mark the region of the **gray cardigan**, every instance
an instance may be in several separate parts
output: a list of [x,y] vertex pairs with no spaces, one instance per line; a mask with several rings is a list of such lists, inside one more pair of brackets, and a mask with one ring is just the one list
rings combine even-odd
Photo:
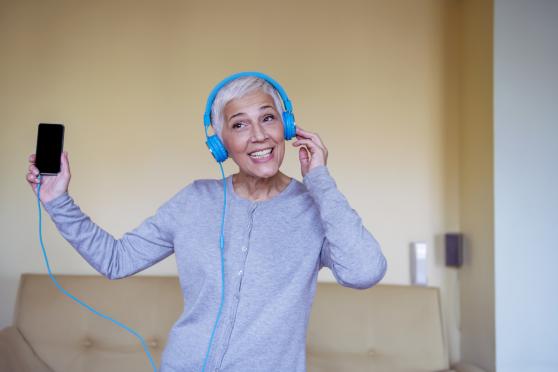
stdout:
[[[225,299],[205,371],[278,371],[301,372],[306,370],[305,359],[306,331],[315,290],[318,272],[324,265],[331,269],[338,283],[344,286],[360,289],[369,288],[381,280],[386,272],[386,260],[377,241],[362,224],[361,218],[338,189],[326,166],[318,166],[305,175],[302,183],[293,178],[282,192],[271,199],[255,202],[240,197],[233,191],[231,175],[227,177],[227,209],[225,219]],[[160,372],[200,371],[221,300],[220,228],[223,203],[223,180],[195,180],[182,189],[135,229],[116,239],[93,222],[66,193],[46,203],[45,208],[64,238],[100,273],[110,279],[123,278],[144,270],[174,253],[185,304],[184,311],[172,327],[163,353]]]

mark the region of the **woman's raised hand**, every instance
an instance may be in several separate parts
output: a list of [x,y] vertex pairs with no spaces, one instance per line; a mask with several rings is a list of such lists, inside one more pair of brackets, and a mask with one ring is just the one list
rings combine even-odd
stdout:
[[320,165],[326,165],[327,161],[328,151],[318,134],[306,131],[297,126],[296,129],[296,141],[292,143],[294,147],[304,145],[306,146],[299,149],[299,158],[301,165],[302,178],[312,169]]
[[[61,195],[65,192],[67,192],[71,176],[68,158],[68,154],[66,151],[61,154],[61,170],[56,176],[41,175],[41,189],[40,198],[43,204]],[[29,157],[29,163],[30,163],[26,177],[28,183],[36,195],[37,195],[39,181],[38,179],[39,171],[35,164],[36,155],[32,153]]]

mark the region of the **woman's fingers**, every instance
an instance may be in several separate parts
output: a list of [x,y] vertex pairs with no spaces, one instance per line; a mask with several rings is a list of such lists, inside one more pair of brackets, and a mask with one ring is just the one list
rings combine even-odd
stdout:
[[323,164],[324,166],[327,162],[327,155],[328,157],[327,149],[324,145],[320,137],[315,133],[307,131],[297,126],[296,135],[297,140],[293,142],[292,146],[302,146],[299,150],[299,159],[301,163],[303,178],[310,169],[310,167],[314,167]]
[[301,128],[297,126],[296,130],[296,134],[298,138],[299,136],[304,138],[315,139],[317,140],[316,135],[313,133],[306,131]]
[[61,156],[61,173],[65,174],[63,175],[71,176],[69,161],[68,152],[66,151],[64,151]]
[[309,139],[302,139],[295,141],[292,146],[306,145],[312,155],[316,153],[317,151],[322,150],[318,145],[311,140]]
[[304,138],[300,138],[296,137],[299,139],[292,144],[302,143],[306,144],[308,146],[312,146],[318,149],[320,149],[325,155],[327,152],[327,150],[313,139]]
[[28,168],[30,173],[35,174],[33,175],[37,175],[39,174],[39,170],[38,169],[34,164],[30,164]]
[[34,153],[29,155],[28,159],[29,163],[28,172],[26,175],[26,179],[32,188],[35,189],[35,184],[39,184],[38,176],[40,172],[39,171],[35,164],[36,158],[36,153],[35,155]]
[[297,127],[297,134],[299,134],[303,136],[304,137],[306,137],[321,143],[321,140],[318,134],[301,129],[303,128]]
[[32,184],[39,183],[37,178],[34,174],[30,173],[28,173],[26,179],[28,182]]
[[325,153],[327,153],[327,149],[323,143],[320,136],[316,133],[310,132],[303,129],[297,126],[297,130],[296,133],[297,139],[306,138],[307,138],[311,140],[317,144],[324,152]]
[[39,171],[35,164],[36,155],[35,154],[31,154],[28,159],[29,159],[30,164],[31,163],[28,168],[30,173],[34,175],[38,175],[39,173]]

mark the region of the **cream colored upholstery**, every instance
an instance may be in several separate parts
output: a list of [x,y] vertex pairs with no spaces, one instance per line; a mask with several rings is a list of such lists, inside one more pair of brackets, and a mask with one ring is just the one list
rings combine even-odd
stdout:
[[348,289],[334,283],[321,283],[318,287],[308,330],[307,349],[309,372],[360,371],[436,371],[449,369],[448,351],[443,331],[438,289],[425,287],[386,285],[379,285],[364,291]]
[[[319,283],[308,330],[308,372],[369,371],[431,371],[448,370],[447,344],[443,335],[438,290],[434,288],[380,285],[368,290],[358,290],[345,288],[335,283]],[[16,320],[13,326],[0,331],[0,372],[130,372],[153,371],[138,339],[113,323],[96,315],[59,292],[47,274],[22,274],[16,309]],[[177,277],[138,276],[111,281],[101,276],[69,275],[55,275],[62,287],[97,310],[134,329],[145,339],[158,366],[167,335],[184,306]],[[462,371],[481,371],[469,366],[463,366]]]
[[[16,308],[16,327],[26,339],[40,359],[57,372],[140,371],[151,371],[148,359],[138,339],[120,327],[93,313],[60,293],[48,275],[23,274],[21,279]],[[64,289],[102,313],[106,314],[136,331],[143,337],[150,347],[151,352],[158,366],[168,331],[183,309],[183,302],[177,277],[152,277],[140,276],[119,280],[111,281],[101,276],[63,275],[56,275],[56,279]]]

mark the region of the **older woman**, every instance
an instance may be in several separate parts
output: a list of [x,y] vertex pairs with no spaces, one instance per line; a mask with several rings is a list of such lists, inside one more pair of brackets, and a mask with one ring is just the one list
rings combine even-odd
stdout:
[[[224,227],[224,302],[220,298],[222,288],[219,243],[224,191],[222,181],[206,179],[193,181],[182,189],[135,229],[116,239],[93,222],[82,212],[68,193],[70,170],[67,152],[63,153],[61,174],[37,180],[38,172],[31,154],[27,180],[35,192],[41,181],[41,201],[64,238],[100,273],[110,279],[123,278],[144,270],[174,253],[185,303],[185,310],[172,327],[162,358],[161,372],[206,371],[305,371],[305,352],[306,332],[319,269],[327,265],[341,285],[358,289],[369,288],[381,280],[386,270],[386,261],[378,243],[338,189],[326,166],[328,151],[318,135],[297,127],[294,146],[299,148],[302,183],[280,171],[285,151],[281,98],[274,87],[259,77],[245,76],[231,81],[219,90],[212,107],[213,126],[239,171],[226,178],[226,221]],[[209,349],[210,334],[213,341]]]

